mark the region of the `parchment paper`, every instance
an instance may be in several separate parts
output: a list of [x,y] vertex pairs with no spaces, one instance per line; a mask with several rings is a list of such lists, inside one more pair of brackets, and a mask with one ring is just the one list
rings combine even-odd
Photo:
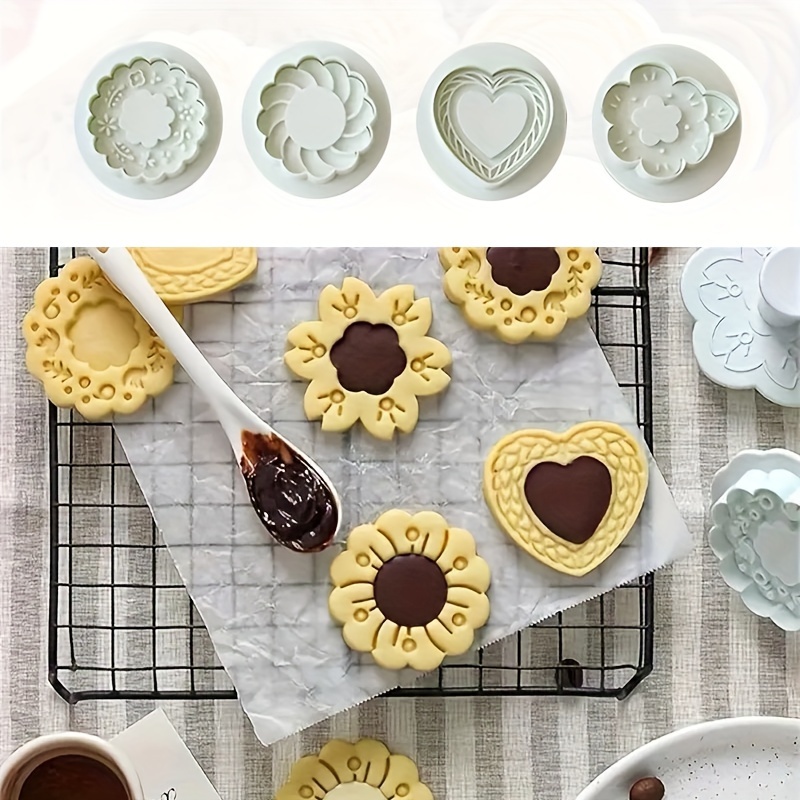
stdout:
[[[481,471],[487,452],[502,436],[525,426],[560,430],[587,418],[617,422],[638,435],[635,419],[586,320],[573,322],[555,342],[509,346],[468,327],[459,310],[444,298],[436,251],[403,249],[262,250],[257,277],[232,295],[188,308],[185,324],[193,339],[245,402],[319,462],[340,489],[344,510],[342,534],[392,508],[439,510],[451,524],[471,530],[492,571],[491,618],[476,640],[482,646],[653,570],[689,552],[692,539],[653,461],[646,503],[638,523],[617,551],[599,569],[580,579],[555,573],[519,549],[497,526],[482,498]],[[396,686],[414,681],[418,674],[385,671],[347,648],[327,611],[329,564],[341,547],[314,556],[295,554],[272,543],[252,510],[227,441],[200,393],[180,371],[175,385],[135,416],[115,420],[116,430],[155,519],[260,740],[268,744]],[[413,283],[419,296],[431,296],[434,309],[433,335],[447,344],[453,354],[452,383],[442,396],[420,399],[420,420],[414,432],[389,443],[374,440],[359,427],[346,435],[325,433],[303,416],[302,399],[307,383],[294,379],[282,362],[288,329],[301,321],[317,318],[318,292],[328,283],[340,284],[346,274],[363,278],[378,292],[398,283]]]

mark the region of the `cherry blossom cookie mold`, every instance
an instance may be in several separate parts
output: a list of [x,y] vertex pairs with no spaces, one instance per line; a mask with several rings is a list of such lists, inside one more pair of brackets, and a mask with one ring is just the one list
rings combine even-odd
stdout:
[[341,194],[360,184],[374,171],[385,151],[391,125],[391,113],[387,93],[377,72],[361,55],[341,45],[331,42],[315,41],[297,45],[273,57],[258,71],[247,92],[243,107],[243,130],[246,146],[255,164],[267,179],[283,191],[305,198],[325,198]]
[[476,199],[493,200],[509,198],[527,191],[543,180],[552,169],[561,153],[566,131],[566,106],[555,78],[541,61],[521,48],[501,43],[483,43],[468,47],[453,54],[434,71],[423,90],[417,111],[417,130],[421,149],[430,166],[449,187],[462,194]]
[[741,117],[738,98],[729,78],[715,62],[697,51],[678,45],[658,45],[638,51],[617,66],[602,84],[597,96],[593,116],[593,138],[598,155],[606,170],[626,190],[644,199],[661,202],[675,202],[689,199],[706,191],[717,183],[729,169],[737,153],[741,131]]
[[90,170],[105,186],[120,194],[136,199],[158,199],[182,191],[199,179],[216,156],[222,129],[222,108],[217,90],[209,74],[199,62],[185,51],[163,43],[145,42],[125,47],[106,56],[89,74],[78,96],[75,115],[75,129],[79,151]]

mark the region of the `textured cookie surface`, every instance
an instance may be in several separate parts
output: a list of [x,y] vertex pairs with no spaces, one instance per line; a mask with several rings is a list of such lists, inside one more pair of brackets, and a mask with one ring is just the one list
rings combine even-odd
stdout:
[[559,434],[544,430],[521,430],[507,436],[495,445],[485,462],[483,488],[487,504],[503,530],[526,552],[558,571],[577,576],[584,575],[599,566],[624,540],[641,511],[648,482],[648,464],[646,455],[635,438],[618,425],[606,422],[586,422]]
[[469,323],[478,329],[490,331],[507,343],[517,343],[530,339],[552,339],[560,333],[569,320],[584,315],[591,305],[591,292],[600,280],[603,265],[595,248],[473,248],[440,248],[439,259],[445,271],[444,282],[445,293],[450,301],[459,306]]

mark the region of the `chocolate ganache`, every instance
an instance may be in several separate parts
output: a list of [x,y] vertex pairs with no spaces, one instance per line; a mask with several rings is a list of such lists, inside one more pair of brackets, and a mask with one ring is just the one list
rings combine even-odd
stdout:
[[96,759],[76,754],[65,754],[56,756],[41,763],[26,777],[19,791],[19,800],[130,800],[129,794],[121,780],[113,770]]
[[375,395],[383,394],[389,391],[394,381],[407,367],[407,357],[399,342],[397,332],[389,325],[359,321],[350,324],[345,330],[342,336],[331,348],[330,359],[337,372],[340,384],[347,390],[354,392],[362,391]]
[[436,619],[444,607],[447,597],[447,582],[439,566],[432,560],[420,554],[409,553],[394,556],[381,566],[374,580],[374,595],[376,604],[379,610],[386,618],[403,627],[424,626]]
[[282,545],[299,552],[315,552],[323,549],[331,543],[338,529],[339,515],[336,502],[328,486],[315,469],[297,452],[276,436],[245,431],[242,435],[243,452],[241,466],[252,504],[267,531]]
[[492,278],[496,283],[506,287],[513,293],[519,296],[525,295],[532,291],[542,291],[547,289],[560,265],[560,256],[554,248],[532,247],[489,247],[486,253],[486,258],[491,268]]

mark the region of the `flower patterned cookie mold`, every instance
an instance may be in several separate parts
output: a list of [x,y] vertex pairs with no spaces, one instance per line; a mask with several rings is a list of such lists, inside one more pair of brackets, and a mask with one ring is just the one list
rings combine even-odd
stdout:
[[341,288],[330,285],[321,291],[319,301],[319,320],[300,323],[289,332],[285,363],[296,375],[310,382],[304,396],[304,410],[309,420],[321,419],[323,431],[344,431],[360,420],[369,433],[380,439],[391,439],[396,431],[409,432],[416,426],[419,414],[418,396],[432,395],[444,391],[451,378],[445,370],[451,364],[451,355],[443,343],[427,335],[432,321],[430,298],[415,298],[413,285],[394,286],[377,296],[367,284],[353,277],[346,277]]
[[712,487],[711,528],[708,535],[709,545],[719,560],[721,573],[726,583],[739,594],[748,609],[759,616],[767,617],[784,630],[800,631],[800,456],[787,450],[776,449],[767,451],[741,451],[715,476]]
[[[684,268],[681,283],[682,300],[694,322],[692,338],[694,353],[701,371],[713,382],[731,389],[754,389],[774,403],[789,407],[800,407],[800,324],[772,324],[771,308],[766,307],[760,286],[760,279],[767,264],[792,253],[765,248],[701,248],[690,257]],[[800,256],[794,265],[788,263],[785,268],[800,278]],[[791,302],[791,291],[785,299]],[[794,313],[800,313],[800,304]]]
[[331,616],[343,626],[343,636],[347,645],[355,651],[370,653],[380,666],[390,669],[410,668],[426,672],[438,667],[446,656],[463,654],[473,645],[475,631],[485,624],[489,615],[489,602],[486,594],[490,581],[489,566],[477,553],[472,535],[466,530],[450,527],[441,515],[430,511],[412,514],[396,509],[382,514],[375,523],[357,527],[348,536],[346,548],[332,563],[331,576],[334,587],[328,600]]
[[275,800],[396,800],[434,800],[430,790],[421,780],[416,764],[406,756],[391,753],[384,744],[375,740],[363,739],[353,743],[332,739],[315,755],[304,756],[293,765],[288,779],[276,793]]
[[353,51],[331,42],[310,42],[290,49],[270,60],[255,77],[245,100],[243,115],[245,139],[251,155],[265,175],[282,189],[306,197],[327,197],[346,191],[361,182],[376,166],[386,146],[390,121],[388,100],[382,82],[369,64]]
[[648,482],[648,460],[638,441],[620,426],[607,422],[585,422],[560,433],[543,430],[521,430],[506,436],[493,447],[485,463],[483,485],[485,499],[498,524],[523,550],[555,570],[574,576],[582,576],[596,568],[616,550],[631,530],[643,506]]
[[531,338],[547,340],[559,335],[569,320],[583,316],[591,305],[591,293],[601,278],[602,264],[595,248],[456,248],[440,248],[439,259],[445,271],[444,282],[445,293],[449,300],[460,307],[469,323],[478,329],[490,331],[506,342],[516,344]]
[[112,286],[93,259],[83,257],[69,261],[56,277],[46,279],[36,289],[33,307],[24,318],[23,331],[27,344],[26,363],[30,372],[41,381],[51,402],[60,407],[75,407],[87,420],[94,421],[113,413],[131,413],[139,409],[147,399],[163,392],[173,381],[174,357],[129,302]]

